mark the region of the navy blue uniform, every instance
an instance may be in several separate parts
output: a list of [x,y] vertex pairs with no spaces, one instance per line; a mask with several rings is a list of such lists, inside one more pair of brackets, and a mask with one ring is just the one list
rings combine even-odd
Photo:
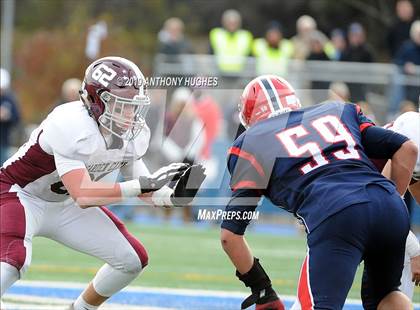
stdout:
[[[377,127],[365,117],[356,105],[331,102],[276,116],[257,123],[237,138],[229,152],[228,167],[231,174],[232,199],[226,208],[227,211],[250,211],[256,208],[256,197],[265,196],[275,204],[292,213],[305,224],[308,235],[308,256],[304,264],[299,285],[300,299],[303,309],[317,308],[340,309],[343,305],[358,265],[363,258],[369,275],[365,277],[362,296],[366,306],[375,308],[379,301],[388,293],[398,288],[403,264],[405,241],[408,231],[408,217],[406,209],[393,183],[379,173],[369,158],[390,158],[408,138]],[[243,234],[249,221],[236,219],[222,221],[222,227],[238,234]]]

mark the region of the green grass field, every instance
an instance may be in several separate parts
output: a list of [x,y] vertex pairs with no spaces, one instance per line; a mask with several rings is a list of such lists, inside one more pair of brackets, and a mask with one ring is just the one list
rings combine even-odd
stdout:
[[[161,287],[226,290],[247,291],[235,277],[233,267],[221,248],[219,240],[219,228],[204,229],[193,226],[180,227],[160,226],[148,226],[128,225],[129,230],[142,241],[148,250],[150,259],[150,264],[139,278],[134,281],[133,285]],[[297,280],[300,269],[300,265],[306,252],[306,245],[304,237],[289,237],[260,234],[247,234],[247,239],[253,250],[255,256],[260,257],[265,268],[271,276],[274,285],[279,294],[290,295],[295,295]],[[102,264],[99,260],[76,252],[52,241],[42,238],[35,238],[33,245],[33,258],[31,267],[25,277],[26,280],[48,280],[88,282],[94,275],[96,271]],[[349,295],[350,298],[359,298],[361,268],[360,267],[354,284]],[[420,290],[416,290],[415,302],[420,302]]]

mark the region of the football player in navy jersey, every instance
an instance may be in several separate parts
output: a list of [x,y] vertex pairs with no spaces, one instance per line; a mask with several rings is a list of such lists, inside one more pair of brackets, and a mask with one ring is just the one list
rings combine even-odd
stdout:
[[[404,259],[405,242],[409,228],[408,211],[400,196],[406,189],[411,179],[417,156],[417,146],[405,136],[376,126],[365,117],[357,105],[331,102],[302,109],[293,87],[281,77],[270,75],[257,77],[245,87],[239,108],[241,122],[248,129],[236,139],[229,151],[228,166],[231,176],[232,197],[225,211],[234,211],[238,214],[255,209],[261,196],[265,196],[275,204],[292,213],[306,226],[308,250],[301,272],[298,287],[298,299],[302,309],[342,309],[359,263],[364,260],[365,276],[362,285],[362,298],[364,309],[410,309],[410,303],[407,297],[398,291]],[[249,221],[237,216],[222,221],[221,243],[236,268],[236,275],[253,292],[242,304],[242,310],[256,303],[256,310],[271,309],[285,309],[272,287],[270,279],[257,259],[253,255],[243,236]],[[399,182],[393,183],[380,174],[369,158],[391,159],[391,172]]]

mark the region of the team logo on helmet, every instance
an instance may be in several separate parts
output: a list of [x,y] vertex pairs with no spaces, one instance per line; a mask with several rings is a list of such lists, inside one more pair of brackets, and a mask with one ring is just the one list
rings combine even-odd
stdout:
[[129,140],[134,139],[145,125],[145,118],[150,104],[150,100],[147,94],[145,79],[139,68],[132,62],[126,59],[119,57],[106,57],[95,61],[87,68],[80,95],[90,114],[100,125],[111,133],[125,140]]

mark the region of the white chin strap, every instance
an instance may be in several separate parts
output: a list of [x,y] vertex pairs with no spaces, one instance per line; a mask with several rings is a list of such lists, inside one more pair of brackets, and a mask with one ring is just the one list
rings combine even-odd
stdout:
[[247,129],[249,128],[249,126],[245,121],[242,116],[242,114],[240,111],[239,115],[239,119],[241,124]]

